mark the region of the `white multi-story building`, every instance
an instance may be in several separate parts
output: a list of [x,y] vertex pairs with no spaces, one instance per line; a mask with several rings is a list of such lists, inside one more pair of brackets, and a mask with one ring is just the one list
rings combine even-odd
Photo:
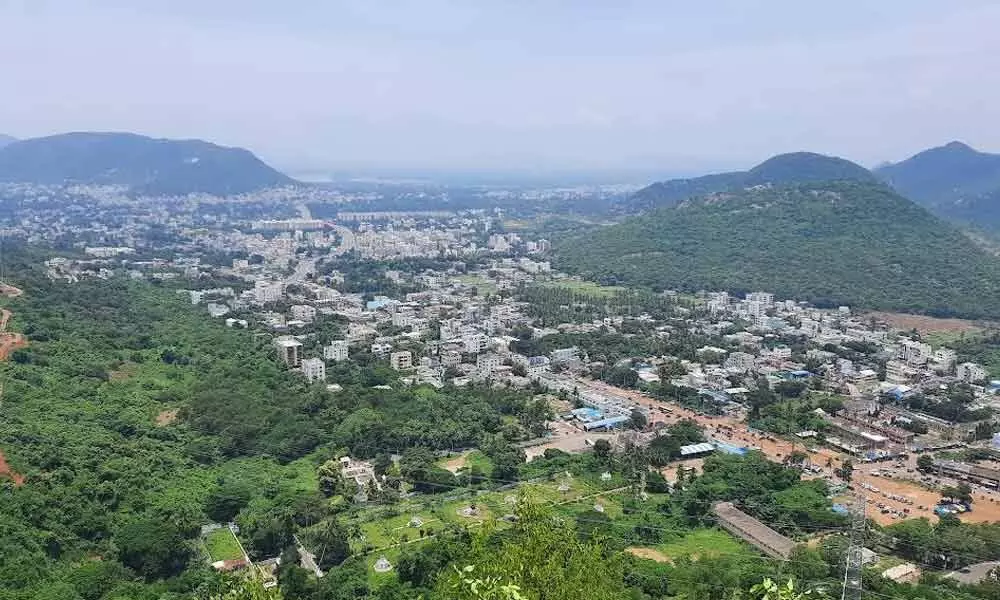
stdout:
[[755,362],[755,358],[752,354],[741,352],[732,352],[726,359],[724,363],[724,368],[734,371],[743,372],[747,372],[754,368]]
[[750,302],[758,302],[766,308],[772,306],[774,302],[774,297],[772,293],[762,292],[755,292],[746,294],[746,300]]
[[932,347],[928,344],[911,340],[903,339],[897,351],[897,359],[901,360],[911,365],[920,366],[926,364],[932,355]]
[[947,348],[940,348],[932,355],[932,360],[938,368],[943,371],[949,371],[954,367],[957,360],[957,355],[954,350]]
[[283,361],[288,367],[293,368],[299,367],[301,363],[301,353],[302,343],[293,337],[289,336],[283,336],[276,339],[274,342],[279,354],[279,359]]
[[272,282],[264,280],[256,280],[254,290],[254,299],[259,304],[263,304],[275,302],[281,299],[283,295],[283,287],[281,283]]
[[968,362],[957,365],[956,370],[956,376],[959,380],[970,383],[986,379],[988,375],[987,371],[981,366],[975,363]]
[[316,317],[317,311],[315,307],[308,305],[294,305],[290,307],[290,312],[294,320],[297,319],[307,323],[314,321]]
[[390,354],[390,367],[398,371],[411,369],[413,365],[412,360],[412,355],[410,351],[398,351]]
[[347,360],[349,356],[349,346],[347,340],[333,340],[331,343],[323,348],[323,353],[324,359],[339,362]]
[[550,354],[552,362],[560,363],[571,362],[579,359],[579,351],[577,347],[572,347],[553,350]]
[[488,377],[497,370],[501,366],[502,362],[499,356],[490,353],[477,356],[476,365],[478,375],[482,377]]
[[391,352],[393,347],[391,343],[383,342],[375,342],[370,346],[371,354],[379,358],[384,358],[388,356]]
[[461,362],[462,357],[461,353],[453,350],[445,351],[441,356],[441,364],[445,367],[454,367],[458,366]]
[[488,347],[489,339],[486,335],[476,332],[474,333],[468,333],[462,336],[462,342],[465,352],[469,354],[476,354],[485,351]]
[[310,382],[318,381],[325,382],[326,375],[325,372],[325,364],[323,360],[319,358],[309,358],[301,361],[301,371]]

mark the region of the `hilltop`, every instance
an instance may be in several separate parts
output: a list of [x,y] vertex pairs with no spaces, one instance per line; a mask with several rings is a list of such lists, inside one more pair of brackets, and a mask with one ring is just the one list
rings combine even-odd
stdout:
[[180,140],[156,139],[129,133],[109,133],[79,132],[15,141],[0,148],[0,181],[48,184],[73,183],[127,185],[136,193],[156,195],[181,195],[189,193],[236,194],[293,183],[292,179],[272,168],[246,149],[224,147],[200,140]]
[[902,194],[943,217],[991,228],[1000,227],[1000,155],[981,152],[961,142],[954,141],[942,146],[923,151],[901,162],[880,167],[874,173]]
[[742,189],[746,187],[767,184],[788,184],[835,180],[875,181],[873,174],[862,166],[842,158],[807,152],[795,152],[777,155],[768,159],[747,171],[738,171],[714,174],[685,179],[675,179],[654,183],[640,190],[621,204],[620,211],[628,213],[641,212],[657,208],[672,206],[689,198],[719,192]]
[[776,186],[768,185],[705,195],[582,236],[564,239],[553,247],[557,266],[603,283],[645,286],[661,289],[750,291],[760,289],[826,306],[845,304],[942,316],[993,317],[1000,315],[1000,263],[965,237],[960,231],[879,183],[858,181],[839,181]]

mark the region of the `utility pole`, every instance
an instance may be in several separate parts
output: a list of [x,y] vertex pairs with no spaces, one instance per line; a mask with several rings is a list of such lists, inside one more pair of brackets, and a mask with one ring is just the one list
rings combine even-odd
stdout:
[[866,519],[865,515],[866,503],[863,494],[857,494],[850,508],[850,519],[849,544],[847,552],[842,596],[842,600],[861,600],[862,590],[862,577],[863,555],[866,526]]

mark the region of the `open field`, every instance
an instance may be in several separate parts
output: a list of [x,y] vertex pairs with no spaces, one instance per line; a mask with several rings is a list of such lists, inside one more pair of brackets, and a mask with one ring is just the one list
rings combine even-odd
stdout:
[[974,321],[950,318],[937,318],[928,316],[885,312],[871,312],[864,315],[886,323],[897,330],[908,331],[915,329],[922,334],[949,333],[956,333],[961,332],[974,333],[983,329],[982,325]]
[[752,555],[756,552],[721,529],[706,528],[692,531],[673,541],[658,545],[655,549],[669,559],[685,557],[709,557],[738,554]]
[[210,532],[204,536],[204,543],[211,561],[214,562],[225,560],[237,560],[243,558],[243,554],[235,537],[228,527],[221,527]]
[[563,288],[579,294],[587,295],[599,298],[609,298],[620,292],[624,292],[628,288],[617,286],[603,286],[594,282],[577,280],[564,279],[545,283],[545,287]]
[[498,291],[496,285],[492,282],[478,275],[468,274],[455,277],[458,281],[465,285],[477,287],[480,295],[494,294]]

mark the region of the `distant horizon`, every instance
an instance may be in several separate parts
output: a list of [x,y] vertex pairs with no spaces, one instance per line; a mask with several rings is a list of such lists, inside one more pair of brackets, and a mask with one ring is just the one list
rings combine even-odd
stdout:
[[288,7],[261,0],[178,0],[168,3],[109,0],[98,3],[50,0],[0,3],[0,54],[19,57],[0,64],[0,80],[11,93],[0,96],[0,131],[19,138],[74,129],[135,131],[170,138],[197,138],[248,149],[282,170],[357,168],[556,170],[663,170],[667,172],[711,172],[749,165],[781,152],[809,150],[873,166],[956,138],[980,148],[1000,149],[1000,85],[989,75],[1000,71],[1000,5],[991,0],[897,0],[820,3],[780,0],[761,3],[721,0],[705,4],[635,0],[620,3],[405,0],[389,3],[304,0]]
[[927,147],[916,149],[901,158],[881,160],[867,165],[850,157],[805,148],[778,152],[746,163],[735,164],[704,158],[682,157],[660,167],[639,165],[623,166],[567,165],[549,166],[538,165],[506,166],[448,166],[444,165],[339,163],[326,166],[319,165],[286,164],[270,160],[253,148],[229,145],[201,137],[173,137],[146,132],[117,130],[90,130],[78,128],[60,132],[47,132],[39,135],[13,136],[0,129],[0,137],[9,137],[19,141],[75,133],[130,134],[175,141],[198,140],[226,147],[242,148],[251,152],[266,163],[285,174],[304,183],[325,183],[343,181],[372,179],[401,180],[409,179],[437,183],[447,180],[458,180],[469,185],[481,185],[483,180],[493,183],[501,183],[503,179],[521,179],[552,184],[581,185],[622,185],[650,183],[667,179],[696,177],[709,174],[747,170],[776,155],[798,152],[812,152],[845,159],[871,170],[885,164],[899,162],[923,151],[956,142],[966,144],[977,151],[990,153],[989,149],[980,148],[961,139],[949,139]]

